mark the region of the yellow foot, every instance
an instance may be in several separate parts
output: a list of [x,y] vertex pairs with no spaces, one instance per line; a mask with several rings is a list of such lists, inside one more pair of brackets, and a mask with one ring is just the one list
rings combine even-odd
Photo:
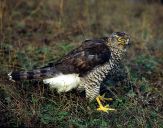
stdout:
[[[103,112],[107,112],[108,113],[108,111],[116,111],[115,109],[109,107],[109,105],[104,106],[102,105],[101,101],[105,101],[105,100],[111,101],[112,100],[112,98],[104,98],[105,94],[101,96],[99,95],[96,99],[99,106],[99,108],[97,108],[98,111],[103,111]],[[100,100],[102,100],[100,101]]]
[[109,105],[105,105],[107,106],[98,106],[100,107],[96,109],[99,111],[106,112],[108,113],[108,111],[117,111],[114,109],[109,107]]

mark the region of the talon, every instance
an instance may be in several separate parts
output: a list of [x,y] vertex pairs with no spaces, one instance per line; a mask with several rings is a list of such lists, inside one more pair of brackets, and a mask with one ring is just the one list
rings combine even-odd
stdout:
[[107,112],[108,114],[108,111],[117,111],[114,109],[109,107],[109,105],[105,105],[107,106],[98,106],[100,107],[96,109],[99,111]]
[[[117,111],[114,109],[109,107],[109,105],[103,106],[101,102],[102,101],[109,100],[109,101],[113,99],[111,98],[104,98],[105,94],[101,96],[98,96],[96,99],[99,106],[100,107],[96,109],[99,111],[107,112],[108,114],[108,111]],[[101,101],[100,102],[100,100],[101,100]]]

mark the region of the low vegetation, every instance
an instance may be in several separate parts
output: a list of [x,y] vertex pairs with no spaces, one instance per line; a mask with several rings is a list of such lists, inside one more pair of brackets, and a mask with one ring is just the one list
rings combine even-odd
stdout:
[[[127,127],[131,128],[135,127],[154,128],[163,127],[163,52],[163,6],[158,3],[135,3],[131,1],[110,0],[106,1],[90,0],[65,0],[56,1],[50,0],[20,0],[2,0],[0,6],[0,93],[0,126],[13,127],[68,127],[72,128],[97,127],[116,127],[120,128]],[[96,38],[110,34],[116,31],[125,31],[131,35],[132,46],[129,50],[124,62],[130,82],[130,84],[118,84],[114,85],[106,83],[110,89],[110,93],[112,93],[114,100],[110,105],[118,110],[116,112],[102,113],[96,111],[97,104],[94,102],[90,103],[81,95],[74,91],[61,94],[57,94],[55,90],[51,90],[40,81],[26,81],[14,83],[8,80],[7,73],[13,70],[26,70],[43,66],[58,59],[74,48],[80,45],[81,41],[92,38]]]

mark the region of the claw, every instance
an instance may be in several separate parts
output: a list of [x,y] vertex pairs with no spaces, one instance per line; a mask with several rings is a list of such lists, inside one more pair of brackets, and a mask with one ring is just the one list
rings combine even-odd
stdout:
[[[115,109],[109,107],[109,105],[104,106],[102,105],[101,101],[105,101],[105,100],[111,101],[112,100],[112,98],[104,98],[105,94],[104,94],[101,96],[99,95],[96,99],[99,106],[99,107],[97,108],[98,111],[103,111],[103,112],[107,112],[108,113],[108,111],[116,111]],[[100,101],[101,100],[101,101]]]
[[117,111],[114,109],[109,107],[109,105],[105,105],[107,106],[98,106],[100,107],[96,109],[99,111],[107,112],[108,114],[108,111]]

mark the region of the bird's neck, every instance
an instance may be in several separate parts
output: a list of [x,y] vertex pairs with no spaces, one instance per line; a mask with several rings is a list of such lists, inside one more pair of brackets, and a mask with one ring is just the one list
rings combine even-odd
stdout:
[[111,57],[110,61],[114,62],[112,63],[117,63],[118,62],[122,59],[125,52],[125,51],[117,49],[113,49],[115,50],[111,50]]
[[105,74],[107,75],[111,70],[116,70],[116,68],[118,64],[121,60],[122,59],[125,52],[124,51],[120,51],[117,49],[118,50],[111,51],[111,57],[109,61],[105,64],[102,66],[104,67],[103,70],[105,70]]

